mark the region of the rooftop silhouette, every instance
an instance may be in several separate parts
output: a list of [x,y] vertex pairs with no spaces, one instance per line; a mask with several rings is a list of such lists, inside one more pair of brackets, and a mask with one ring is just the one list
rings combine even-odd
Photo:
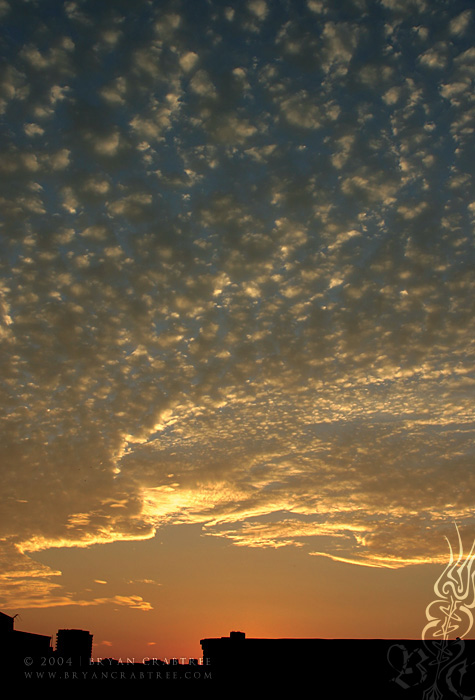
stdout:
[[54,682],[58,680],[91,681],[125,680],[158,682],[177,679],[198,680],[214,680],[231,685],[262,683],[275,687],[284,680],[295,685],[313,683],[315,689],[330,687],[336,697],[346,698],[362,691],[368,699],[375,694],[386,699],[417,700],[424,696],[437,698],[468,697],[475,695],[475,641],[459,639],[423,642],[419,640],[293,638],[251,638],[241,631],[231,631],[229,636],[200,639],[203,659],[189,659],[187,664],[173,658],[168,662],[157,659],[144,660],[142,664],[131,660],[104,659],[95,661],[91,658],[93,635],[86,630],[60,629],[56,636],[56,650],[52,646],[50,636],[15,630],[15,618],[0,612],[0,637],[4,678],[29,681]]

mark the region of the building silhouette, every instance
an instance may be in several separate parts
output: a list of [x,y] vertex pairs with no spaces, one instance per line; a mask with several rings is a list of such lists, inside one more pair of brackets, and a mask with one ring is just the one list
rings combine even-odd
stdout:
[[[145,659],[140,662],[111,659],[91,660],[93,636],[89,631],[74,629],[59,629],[56,636],[56,651],[51,648],[51,637],[14,630],[15,617],[0,612],[0,660],[4,679],[27,680],[37,679],[44,683],[74,680],[83,683],[112,681],[116,687],[116,680],[141,680],[140,688],[161,689],[160,683],[176,679],[211,680],[224,682],[229,690],[264,687],[277,694],[290,683],[295,690],[313,688],[317,694],[325,689],[325,697],[350,698],[363,693],[365,698],[379,697],[387,700],[419,700],[423,696],[437,698],[473,698],[475,687],[475,640],[444,640],[436,641],[376,639],[274,638],[249,638],[241,631],[231,632],[228,637],[200,639],[203,652],[203,659],[189,659],[187,664],[171,658],[169,662],[156,659]],[[142,684],[146,681],[150,681],[149,687]]]
[[200,643],[203,651],[203,657],[210,659],[211,665],[215,667],[228,667],[238,664],[248,667],[273,665],[277,663],[296,664],[310,664],[321,652],[323,639],[283,638],[247,638],[244,632],[234,631],[227,637],[201,639]]
[[93,635],[87,631],[76,629],[61,629],[57,631],[56,640],[56,655],[65,659],[71,659],[74,663],[89,662],[92,656],[92,651]]
[[93,635],[84,630],[70,629],[59,629],[56,636],[56,650],[52,646],[52,637],[18,630],[14,628],[15,618],[0,611],[0,666],[3,671],[12,672],[16,669],[25,672],[40,670],[74,669],[89,665],[92,655],[92,649]]
[[14,629],[14,622],[15,618],[0,612],[0,634],[2,653],[2,659],[5,665],[14,662],[16,659],[26,657],[36,658],[41,656],[48,657],[52,652],[51,641],[51,637],[22,631]]

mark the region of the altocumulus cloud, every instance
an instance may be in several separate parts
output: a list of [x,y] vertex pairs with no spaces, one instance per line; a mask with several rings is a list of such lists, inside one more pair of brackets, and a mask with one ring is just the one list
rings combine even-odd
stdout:
[[401,566],[436,560],[440,538],[452,520],[473,522],[473,258],[473,158],[475,50],[471,40],[472,10],[463,2],[401,0],[289,3],[252,0],[233,9],[216,2],[110,3],[1,1],[4,26],[0,113],[8,137],[0,158],[2,222],[0,337],[3,346],[2,497],[3,599],[27,606],[110,603],[148,609],[138,595],[79,600],[61,589],[59,573],[35,562],[29,555],[41,549],[151,538],[164,523],[199,523],[207,536],[226,537],[240,547],[298,546],[304,552],[372,566]]

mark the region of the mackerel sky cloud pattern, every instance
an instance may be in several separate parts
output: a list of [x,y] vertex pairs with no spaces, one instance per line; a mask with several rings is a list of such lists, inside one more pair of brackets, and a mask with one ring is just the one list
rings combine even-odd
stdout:
[[[0,109],[4,137],[0,163],[1,246],[0,339],[2,344],[1,491],[2,605],[99,604],[109,598],[82,601],[61,587],[61,574],[34,560],[36,550],[151,538],[163,524],[200,523],[205,537],[220,537],[242,547],[299,547],[303,553],[372,566],[396,567],[437,560],[442,535],[456,522],[474,525],[473,412],[474,186],[475,71],[474,14],[471,2],[432,0],[291,0],[122,2],[0,0],[3,26]],[[142,597],[116,595],[116,604],[148,609]]]

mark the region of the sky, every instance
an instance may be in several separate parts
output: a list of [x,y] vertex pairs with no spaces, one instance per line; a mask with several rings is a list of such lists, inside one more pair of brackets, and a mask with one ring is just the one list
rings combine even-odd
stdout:
[[0,610],[21,616],[17,628],[49,635],[66,626],[91,630],[97,656],[199,654],[199,640],[242,628],[249,636],[358,637],[417,637],[426,622],[424,612],[458,526],[468,548],[475,536],[473,377],[475,48],[475,12],[469,0],[192,0],[67,0],[0,0],[1,39],[0,116],[2,122],[0,332],[2,348]]

